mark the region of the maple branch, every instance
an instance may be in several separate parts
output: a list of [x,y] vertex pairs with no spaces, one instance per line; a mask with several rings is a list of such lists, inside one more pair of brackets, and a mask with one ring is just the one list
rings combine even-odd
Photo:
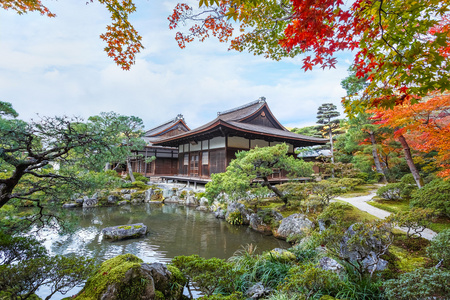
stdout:
[[397,49],[390,44],[385,38],[384,35],[384,31],[383,27],[381,23],[382,19],[382,12],[387,13],[383,10],[382,6],[383,4],[383,0],[380,0],[380,5],[378,10],[379,18],[378,24],[380,29],[381,29],[381,38],[386,44],[387,45],[400,56],[401,60],[403,57],[403,55],[399,53]]

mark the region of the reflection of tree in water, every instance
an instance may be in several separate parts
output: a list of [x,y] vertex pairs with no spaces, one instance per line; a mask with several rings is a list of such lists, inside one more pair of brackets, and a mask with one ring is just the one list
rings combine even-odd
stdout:
[[[46,244],[53,254],[66,254],[73,253],[84,256],[97,258],[99,262],[120,254],[133,253],[147,262],[161,261],[166,262],[175,256],[196,254],[209,258],[213,257],[228,258],[243,245],[251,243],[258,246],[259,251],[271,249],[277,247],[286,248],[288,244],[270,237],[264,236],[244,226],[234,226],[215,218],[213,214],[196,211],[195,208],[176,205],[165,205],[143,204],[139,205],[129,205],[118,207],[103,207],[72,210],[78,219],[73,234],[58,235],[55,231],[48,231]],[[143,223],[149,227],[149,234],[143,238],[126,240],[113,242],[102,239],[101,230],[106,227],[130,224]]]

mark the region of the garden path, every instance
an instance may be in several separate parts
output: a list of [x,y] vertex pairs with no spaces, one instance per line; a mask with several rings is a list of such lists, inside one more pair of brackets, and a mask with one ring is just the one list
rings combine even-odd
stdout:
[[[348,203],[354,206],[359,209],[377,217],[383,219],[391,215],[391,213],[381,209],[374,207],[366,202],[369,201],[376,195],[376,190],[371,191],[369,195],[360,196],[356,197],[350,197],[346,198],[342,197],[336,197],[335,199],[343,201]],[[437,233],[427,228],[422,232],[422,237],[426,239],[431,240]],[[405,228],[396,227],[399,229],[406,232]]]

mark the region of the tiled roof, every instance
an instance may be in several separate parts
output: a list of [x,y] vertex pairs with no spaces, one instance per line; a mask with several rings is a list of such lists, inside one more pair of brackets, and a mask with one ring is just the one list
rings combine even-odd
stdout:
[[[265,106],[266,106],[270,113],[265,100],[262,96],[260,99],[230,110],[219,112],[217,117],[213,120],[201,126],[189,131],[167,138],[154,142],[157,144],[164,144],[165,141],[175,141],[175,140],[194,136],[198,133],[207,131],[217,126],[213,124],[221,124],[225,126],[232,127],[238,130],[242,130],[250,132],[257,135],[270,135],[274,137],[282,138],[313,143],[326,143],[327,140],[319,138],[311,137],[298,134],[289,131],[280,125],[281,129],[241,122],[239,122],[253,115]],[[275,117],[273,117],[277,123],[278,122]]]
[[177,123],[177,122],[184,121],[184,119],[182,115],[180,114],[176,117],[154,128],[147,131],[146,132],[144,135],[146,137],[151,137],[155,136],[160,133],[163,132],[171,127]]
[[326,139],[313,137],[302,135],[289,131],[282,130],[270,127],[261,126],[252,124],[232,121],[228,122],[229,124],[238,128],[256,133],[260,133],[266,135],[271,135],[275,136],[282,137],[289,139],[301,140],[314,142],[323,143],[327,141]]

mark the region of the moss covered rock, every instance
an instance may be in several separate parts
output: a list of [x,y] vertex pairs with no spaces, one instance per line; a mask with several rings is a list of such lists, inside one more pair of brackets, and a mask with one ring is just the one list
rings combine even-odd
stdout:
[[183,288],[187,281],[178,269],[172,266],[167,267],[160,263],[145,264],[142,260],[131,254],[120,255],[104,262],[93,276],[89,278],[81,292],[77,295],[75,299],[80,300],[92,300],[96,299],[107,300],[120,300],[131,299],[135,300],[142,299],[159,299],[176,300],[183,299]]

